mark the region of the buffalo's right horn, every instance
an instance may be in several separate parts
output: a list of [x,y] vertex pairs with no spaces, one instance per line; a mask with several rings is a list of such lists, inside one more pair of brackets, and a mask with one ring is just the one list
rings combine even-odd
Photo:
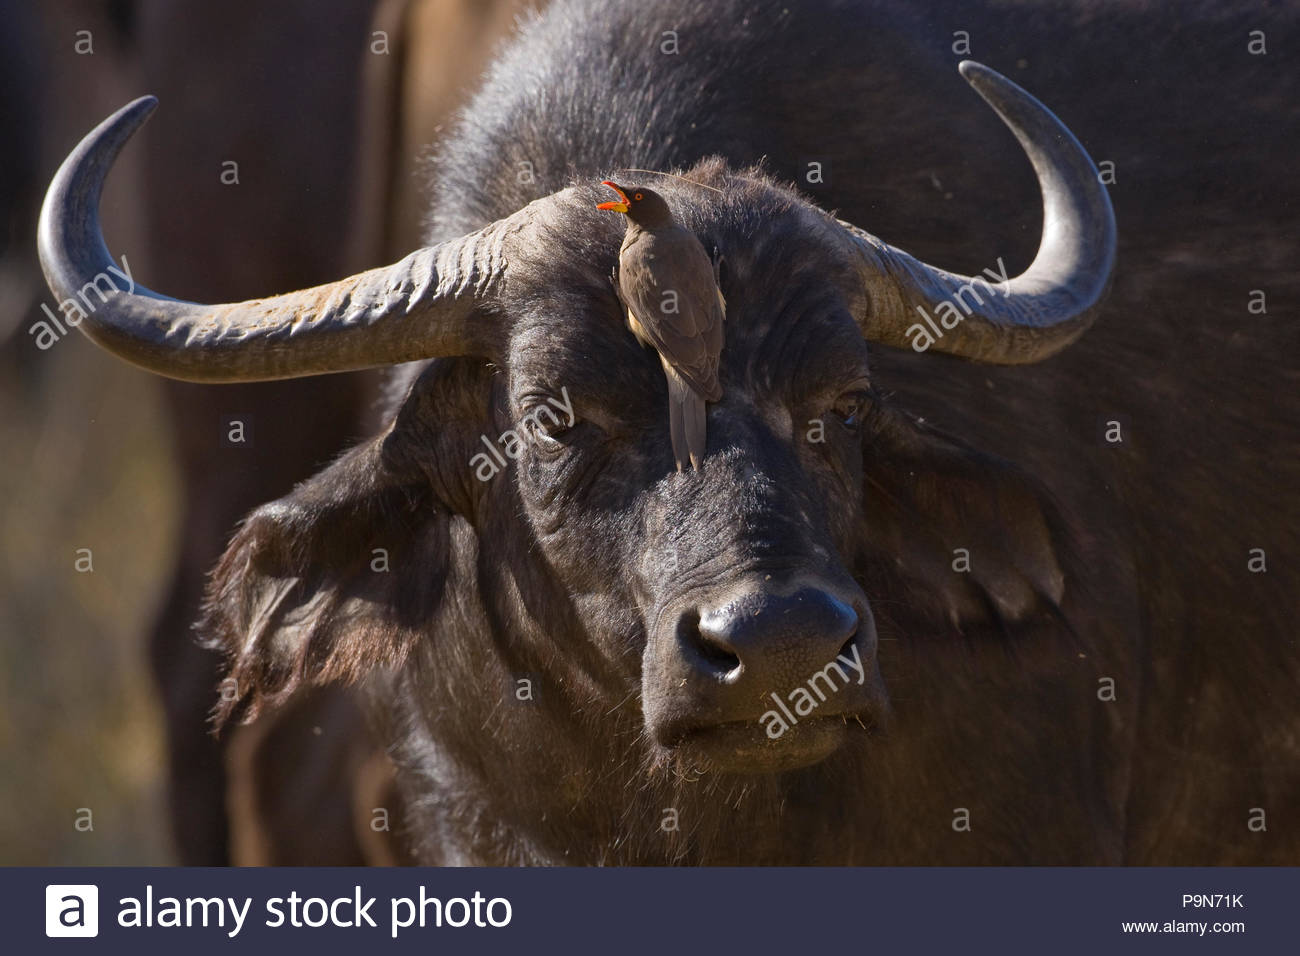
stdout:
[[[1012,130],[1034,166],[1043,200],[1044,219],[1039,251],[1026,272],[998,284],[957,274],[924,263],[847,222],[842,223],[856,249],[871,308],[861,321],[867,340],[921,351],[922,334],[934,349],[976,361],[1000,364],[1024,364],[1042,361],[1075,341],[1094,321],[1109,285],[1116,255],[1116,226],[1109,197],[1088,154],[1059,119],[1032,95],[991,69],[970,61],[960,63],[960,72]],[[933,315],[946,304],[948,318],[957,313],[961,320],[933,326]]]
[[479,308],[492,297],[505,272],[504,241],[534,217],[532,206],[469,235],[416,251],[399,262],[307,290],[233,304],[201,305],[170,298],[139,286],[94,298],[91,283],[114,278],[113,264],[102,237],[98,207],[103,182],[120,149],[155,109],[158,100],[147,95],[125,106],[89,133],[62,164],[46,195],[39,222],[38,249],[50,291],[64,301],[80,295],[87,314],[78,327],[101,347],[139,366],[164,376],[198,382],[239,382],[279,379],[387,365],[438,356],[497,354],[499,329]]

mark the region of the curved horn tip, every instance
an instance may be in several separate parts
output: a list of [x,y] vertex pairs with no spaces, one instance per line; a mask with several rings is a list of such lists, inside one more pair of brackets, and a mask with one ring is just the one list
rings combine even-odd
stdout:
[[38,224],[38,246],[66,224],[58,220],[57,214],[63,213],[70,193],[85,189],[97,205],[100,188],[120,150],[133,136],[159,105],[158,97],[145,94],[120,108],[87,134],[65,158],[52,179],[43,202]]
[[129,137],[144,123],[159,105],[159,100],[155,95],[146,94],[131,101],[106,118],[87,138],[92,138],[97,133],[110,128],[118,130]]
[[131,137],[155,111],[159,104],[158,98],[150,93],[133,100],[118,110],[101,124],[102,129],[113,128],[119,130],[123,140]]
[[994,105],[992,97],[1000,93],[1015,92],[1032,99],[1030,94],[1013,81],[990,67],[973,60],[963,60],[958,65],[959,73],[985,100]]
[[84,138],[80,148],[73,151],[69,159],[81,152],[83,148],[105,141],[111,151],[110,160],[115,158],[116,154],[125,143],[130,140],[158,107],[159,101],[155,95],[147,94],[133,100],[109,116]]
[[124,108],[118,112],[122,113],[135,112],[140,112],[143,117],[150,115],[157,107],[159,103],[158,97],[152,94],[145,94],[128,103]]
[[159,100],[157,96],[153,94],[144,94],[129,102],[124,109],[147,108],[151,110],[158,105]]
[[[67,284],[82,281],[80,275],[87,265],[97,266],[99,259],[107,256],[100,231],[97,207],[102,186],[119,152],[158,106],[157,96],[144,95],[123,106],[88,133],[67,156],[57,170],[46,192],[37,222],[37,248],[47,283],[53,292],[63,295]],[[102,270],[91,267],[90,273]]]

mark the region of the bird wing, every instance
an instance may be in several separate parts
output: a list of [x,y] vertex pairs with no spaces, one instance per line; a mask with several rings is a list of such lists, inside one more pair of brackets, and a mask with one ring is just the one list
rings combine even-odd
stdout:
[[621,251],[619,285],[625,303],[640,326],[640,337],[646,338],[694,389],[711,402],[722,398],[717,372],[723,341],[724,301],[717,286],[711,262],[696,236],[679,226],[656,234],[645,233]]

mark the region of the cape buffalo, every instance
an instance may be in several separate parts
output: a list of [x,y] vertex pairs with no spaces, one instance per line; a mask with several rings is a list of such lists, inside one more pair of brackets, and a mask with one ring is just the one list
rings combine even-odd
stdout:
[[[1297,800],[1296,656],[1282,625],[1295,608],[1284,563],[1296,533],[1283,473],[1295,472],[1294,410],[1261,425],[1263,389],[1296,379],[1265,361],[1264,329],[1219,342],[1221,279],[1199,259],[1247,243],[1269,262],[1249,215],[1223,198],[1199,202],[1206,239],[1181,225],[1165,181],[1145,185],[1118,246],[1107,177],[1051,111],[1002,75],[970,61],[959,72],[1014,132],[1037,177],[1044,212],[1037,253],[1028,267],[1029,183],[987,110],[955,80],[961,5],[905,13],[885,4],[574,0],[553,6],[501,57],[437,163],[429,245],[393,265],[276,298],[205,307],[136,288],[95,308],[79,327],[102,347],[153,372],[199,382],[244,382],[401,363],[386,427],[304,484],[246,518],[214,573],[200,630],[231,662],[219,719],[249,718],[311,683],[363,680],[399,771],[407,839],[423,863],[943,863],[1294,862],[1298,842],[1282,816]],[[727,308],[725,348],[701,471],[676,472],[665,422],[666,389],[657,358],[629,334],[611,279],[624,226],[596,208],[604,179],[652,186],[714,255]],[[1225,66],[1188,81],[1205,96],[1127,96],[1124,117],[1098,125],[1095,86],[1150,21],[1139,5],[1117,8],[1105,25],[1085,3],[982,13],[985,30],[1030,13],[1037,56],[1058,56],[1084,24],[1102,48],[1044,97],[1067,118],[1077,111],[1141,175],[1145,156],[1209,108],[1255,124],[1284,98],[1256,77],[1224,105]],[[109,267],[95,206],[112,158],[154,107],[148,98],[126,106],[83,140],[50,187],[39,242],[48,283],[61,299]],[[1245,58],[1248,23],[1201,11],[1185,43],[1237,30]],[[1234,184],[1252,169],[1246,157],[1223,169]],[[1163,174],[1191,182],[1179,153]]]

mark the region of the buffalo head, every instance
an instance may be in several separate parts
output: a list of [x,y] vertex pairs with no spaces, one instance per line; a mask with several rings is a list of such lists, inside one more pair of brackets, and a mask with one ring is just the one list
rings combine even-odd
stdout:
[[[933,268],[817,208],[756,170],[736,171],[713,159],[653,186],[720,261],[720,283],[728,304],[722,400],[709,408],[707,454],[700,472],[675,471],[659,362],[628,333],[610,279],[623,226],[595,210],[601,176],[543,198],[479,231],[414,252],[400,262],[314,289],[239,304],[194,305],[141,289],[114,295],[79,327],[111,352],[162,375],[202,382],[249,382],[441,358],[397,379],[406,390],[383,432],[244,523],[214,576],[203,629],[228,652],[246,714],[306,682],[348,677],[401,663],[432,739],[456,720],[472,735],[501,720],[528,722],[533,742],[562,741],[573,726],[608,727],[612,752],[726,772],[782,771],[824,760],[846,737],[879,726],[889,710],[876,656],[880,600],[905,602],[948,624],[986,617],[1015,622],[1059,602],[1064,584],[1048,508],[1030,480],[895,412],[874,387],[867,343],[941,351],[984,363],[1033,363],[1062,350],[1091,324],[1111,273],[1116,237],[1109,201],[1083,148],[1043,105],[995,72],[967,62],[961,71],[1018,136],[1041,181],[1045,224],[1039,254],[1024,274],[995,284]],[[109,266],[96,215],[100,186],[117,152],[154,106],[141,99],[105,121],[68,158],[51,188],[41,219],[40,252],[51,290],[67,297]],[[563,704],[528,717],[502,716],[500,699],[521,675],[540,676]],[[943,575],[958,527],[995,543],[998,555],[967,576]],[[604,169],[622,183],[647,174]]]

